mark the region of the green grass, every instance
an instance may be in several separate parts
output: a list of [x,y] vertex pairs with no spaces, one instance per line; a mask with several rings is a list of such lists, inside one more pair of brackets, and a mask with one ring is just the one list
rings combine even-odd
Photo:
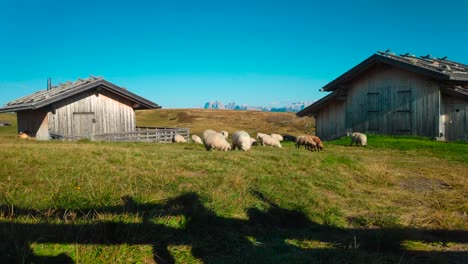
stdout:
[[436,142],[424,139],[377,136],[369,136],[369,147],[349,147],[347,138],[325,143],[325,150],[320,153],[294,149],[294,143],[284,143],[282,149],[255,146],[250,152],[206,152],[203,146],[190,144],[108,143],[78,142],[42,142],[31,140],[21,140],[16,137],[16,127],[0,127],[0,262],[64,263],[72,261],[76,263],[161,263],[169,262],[190,263],[465,263],[468,255],[468,204],[467,200],[468,144]]
[[[371,148],[375,148],[392,150],[396,150],[410,154],[412,153],[416,155],[424,152],[425,155],[434,156],[444,155],[446,160],[463,162],[468,160],[468,142],[449,142],[451,143],[437,141],[422,137],[396,136],[368,135],[368,140]],[[347,137],[344,137],[337,140],[330,142],[330,144],[337,145],[349,145],[351,140]]]

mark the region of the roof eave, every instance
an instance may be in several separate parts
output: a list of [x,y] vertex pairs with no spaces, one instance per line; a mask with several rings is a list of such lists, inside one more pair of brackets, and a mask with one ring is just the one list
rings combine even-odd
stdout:
[[320,109],[327,105],[328,105],[329,101],[330,101],[335,98],[338,94],[339,93],[332,92],[324,97],[305,108],[297,113],[296,112],[296,116],[301,117],[303,117],[313,115],[319,112]]
[[421,74],[440,80],[449,80],[453,77],[448,74],[432,70],[414,65],[413,64],[397,60],[378,54],[374,54],[367,59],[362,62],[323,87],[321,90],[324,91],[333,91],[337,89],[338,85],[345,83],[361,73],[365,71],[371,67],[376,63],[380,62],[395,66],[410,71]]
[[106,86],[119,95],[128,99],[145,107],[141,108],[143,107],[134,108],[137,109],[158,109],[162,107],[159,105],[146,99],[131,92],[127,90],[125,90],[111,83],[104,80],[102,80],[104,86]]
[[1,108],[0,109],[0,113],[16,112],[20,111],[29,110],[35,109],[34,105],[30,104],[26,105],[14,106],[9,106]]
[[[18,107],[12,107],[10,111],[32,110],[36,109],[41,108],[54,103],[66,98],[97,87],[101,86],[131,101],[140,105],[141,106],[135,109],[157,109],[162,107],[159,105],[143,98],[109,82],[102,79],[84,85],[76,89],[72,89],[57,96],[52,97],[37,103],[37,104],[22,105]],[[0,110],[5,109],[7,108],[2,108]]]

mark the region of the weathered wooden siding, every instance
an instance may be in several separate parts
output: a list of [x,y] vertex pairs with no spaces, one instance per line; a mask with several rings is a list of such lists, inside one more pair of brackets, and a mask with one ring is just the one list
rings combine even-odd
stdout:
[[47,111],[43,109],[34,110],[18,111],[17,114],[18,128],[18,132],[25,132],[39,140],[49,140],[48,123],[48,118]]
[[345,101],[336,101],[331,103],[323,109],[316,118],[316,135],[325,140],[331,140],[345,135],[345,115],[343,114],[345,110]]
[[439,113],[440,95],[438,83],[414,73],[402,70],[386,65],[376,67],[348,86],[347,93],[346,116],[346,130],[350,130],[377,134],[410,135],[415,135],[431,137],[439,137]]
[[442,112],[443,128],[445,139],[450,141],[461,140],[468,141],[468,101],[448,96],[442,95],[442,106],[443,104]]
[[135,113],[131,105],[131,102],[127,100],[114,95],[103,90],[99,92],[91,91],[79,94],[68,98],[52,106],[52,110],[49,114],[49,129],[51,133],[69,136],[80,136],[88,138],[95,134],[112,133],[129,132],[134,130],[136,126],[135,117]]

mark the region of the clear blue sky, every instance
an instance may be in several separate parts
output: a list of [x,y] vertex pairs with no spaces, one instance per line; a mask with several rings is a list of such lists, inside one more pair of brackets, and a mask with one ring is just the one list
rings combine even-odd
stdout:
[[253,105],[267,105],[273,102],[317,100],[325,95],[317,90],[377,51],[389,48],[396,53],[410,52],[417,55],[447,56],[452,60],[468,63],[468,6],[467,1],[328,1],[222,0],[105,1],[0,0],[0,104],[45,88],[47,77],[51,77],[54,83],[86,77],[91,74],[99,76],[168,108],[201,107],[206,101],[213,100]]

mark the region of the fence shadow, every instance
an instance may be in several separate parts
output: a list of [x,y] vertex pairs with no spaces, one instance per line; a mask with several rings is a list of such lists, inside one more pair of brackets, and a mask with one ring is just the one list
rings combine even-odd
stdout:
[[[248,219],[241,219],[220,217],[204,206],[197,194],[187,193],[161,204],[138,204],[130,197],[122,197],[123,205],[97,208],[84,208],[72,211],[62,208],[54,208],[39,211],[31,209],[0,205],[0,214],[9,220],[0,222],[0,263],[73,263],[72,259],[63,253],[57,256],[36,256],[31,247],[31,243],[43,243],[109,245],[125,244],[130,245],[151,245],[153,249],[153,258],[156,263],[174,263],[175,261],[168,248],[172,245],[186,245],[192,248],[192,255],[204,263],[297,263],[326,262],[355,263],[360,262],[441,263],[468,263],[468,252],[419,252],[406,250],[402,245],[403,241],[413,240],[431,243],[468,243],[468,231],[429,230],[405,228],[401,229],[342,229],[325,226],[312,222],[301,212],[282,208],[258,191],[251,191],[255,197],[270,207],[265,211],[254,208],[247,209]],[[106,214],[139,214],[143,219],[141,223],[128,223],[99,220],[90,221],[91,215]],[[184,216],[186,222],[183,228],[174,228],[151,221],[161,216]],[[41,219],[40,223],[26,223],[16,220],[18,216],[28,216]],[[50,219],[60,219],[60,224],[50,223]]]

